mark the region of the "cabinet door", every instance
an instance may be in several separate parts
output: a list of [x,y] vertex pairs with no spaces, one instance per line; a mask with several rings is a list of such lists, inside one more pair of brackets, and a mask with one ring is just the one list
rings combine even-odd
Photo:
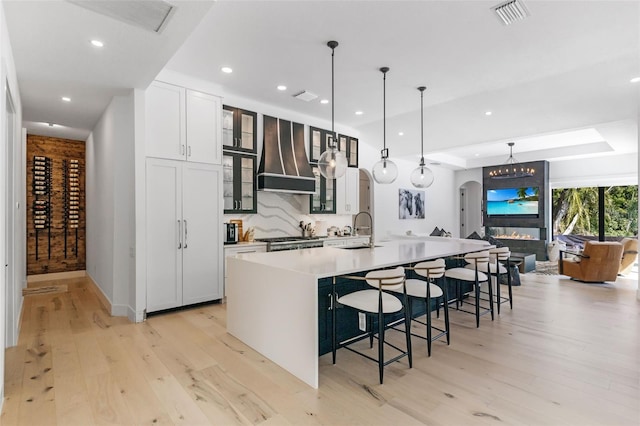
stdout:
[[355,168],[347,168],[346,173],[341,177],[336,180],[336,198],[336,212],[339,214],[355,214],[358,212],[359,202],[359,170]]
[[235,153],[224,153],[223,158],[223,208],[225,214],[234,213],[256,213],[256,207],[257,203],[256,196],[256,157],[252,155]]
[[211,164],[220,164],[222,149],[219,142],[220,138],[220,101],[218,97],[190,90],[186,90],[186,134],[187,146],[186,150],[187,160]]
[[183,285],[182,292],[184,305],[207,301],[216,300],[222,298],[223,281],[223,259],[221,185],[222,179],[222,167],[213,165],[190,163],[185,163],[183,170],[183,273]]
[[257,149],[256,143],[257,135],[257,114],[253,112],[244,110],[239,110],[238,117],[239,121],[238,125],[239,133],[240,148],[250,152],[256,153]]
[[181,169],[182,163],[174,161],[157,159],[148,159],[146,165],[146,248],[147,302],[147,311],[150,312],[182,306],[182,226],[181,203],[182,194]]
[[184,122],[185,124],[185,89],[180,87],[160,82],[153,82],[145,93],[145,118],[146,140],[146,155],[150,157],[181,160],[185,159],[186,151]]
[[234,183],[234,155],[225,153],[223,156],[223,205],[224,213],[235,213],[237,206]]
[[348,166],[358,168],[358,148],[359,142],[357,138],[348,137],[348,152],[347,156],[348,162]]
[[310,199],[310,213],[325,213],[330,214],[336,212],[336,205],[335,201],[336,195],[336,188],[335,184],[336,180],[331,179],[329,180],[323,177],[320,173],[317,165],[313,164],[310,164],[313,173],[315,177],[315,190]]
[[257,113],[230,106],[224,104],[222,121],[223,133],[223,149],[230,150],[249,153],[257,153]]

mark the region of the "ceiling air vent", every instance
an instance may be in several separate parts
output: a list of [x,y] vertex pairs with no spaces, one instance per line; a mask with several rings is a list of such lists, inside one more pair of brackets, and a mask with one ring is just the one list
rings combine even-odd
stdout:
[[510,1],[504,2],[492,8],[499,20],[505,25],[509,25],[518,21],[524,20],[526,18],[531,15],[522,2],[518,0],[512,0]]
[[100,14],[105,15],[125,23],[153,32],[160,33],[167,23],[175,10],[174,6],[164,1],[160,0],[131,1],[79,0],[66,0],[71,3]]
[[309,102],[319,97],[315,94],[308,91],[303,91],[295,95],[292,96],[295,98],[304,101]]

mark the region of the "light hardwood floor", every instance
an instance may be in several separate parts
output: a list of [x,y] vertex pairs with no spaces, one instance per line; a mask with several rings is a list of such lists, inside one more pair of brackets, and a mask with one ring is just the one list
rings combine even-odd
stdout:
[[64,280],[69,291],[25,296],[19,345],[6,351],[5,400],[1,420],[3,425],[180,424],[190,425],[279,424],[330,425],[405,425],[418,424],[441,425],[640,425],[640,303],[636,299],[634,280],[620,278],[615,285],[587,285],[552,276],[526,274],[521,287],[514,287],[514,311],[503,305],[502,315],[493,322],[486,315],[477,330],[472,315],[451,311],[452,345],[434,342],[432,358],[427,358],[424,340],[414,339],[414,367],[409,370],[405,360],[385,368],[385,385],[378,385],[377,365],[345,350],[339,351],[337,365],[331,365],[330,355],[320,358],[320,389],[312,389],[225,332],[225,306],[218,304],[152,317],[140,325],[108,316],[84,279]]

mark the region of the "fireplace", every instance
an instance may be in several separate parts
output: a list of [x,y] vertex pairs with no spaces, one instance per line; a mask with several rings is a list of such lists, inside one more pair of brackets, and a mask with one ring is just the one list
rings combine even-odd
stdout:
[[500,239],[525,240],[540,240],[540,228],[520,227],[487,227],[487,234],[492,237]]
[[485,234],[497,239],[505,245],[509,247],[512,252],[517,253],[530,253],[535,254],[537,260],[546,260],[546,228],[527,227],[491,226],[485,228]]

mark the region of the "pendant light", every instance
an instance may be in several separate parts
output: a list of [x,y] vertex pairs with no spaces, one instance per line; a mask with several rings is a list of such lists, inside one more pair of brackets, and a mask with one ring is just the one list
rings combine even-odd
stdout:
[[331,122],[332,120],[331,134],[329,138],[327,150],[324,151],[318,160],[318,168],[321,175],[328,179],[335,179],[343,176],[346,172],[348,165],[347,159],[345,154],[337,149],[338,147],[334,125],[334,53],[335,49],[338,45],[338,41],[328,41],[327,46],[332,49],[331,62]]
[[380,184],[389,184],[395,181],[398,175],[398,170],[395,163],[388,159],[388,150],[386,147],[386,74],[390,69],[387,67],[383,67],[379,69],[383,74],[383,150],[381,150],[381,160],[374,165],[372,171],[373,177],[376,182]]
[[427,87],[422,86],[417,88],[421,93],[421,159],[418,167],[411,173],[410,180],[414,187],[419,188],[426,188],[432,185],[434,181],[434,174],[429,168],[425,166],[424,155],[424,128],[423,117],[424,119],[423,104],[424,92]]

